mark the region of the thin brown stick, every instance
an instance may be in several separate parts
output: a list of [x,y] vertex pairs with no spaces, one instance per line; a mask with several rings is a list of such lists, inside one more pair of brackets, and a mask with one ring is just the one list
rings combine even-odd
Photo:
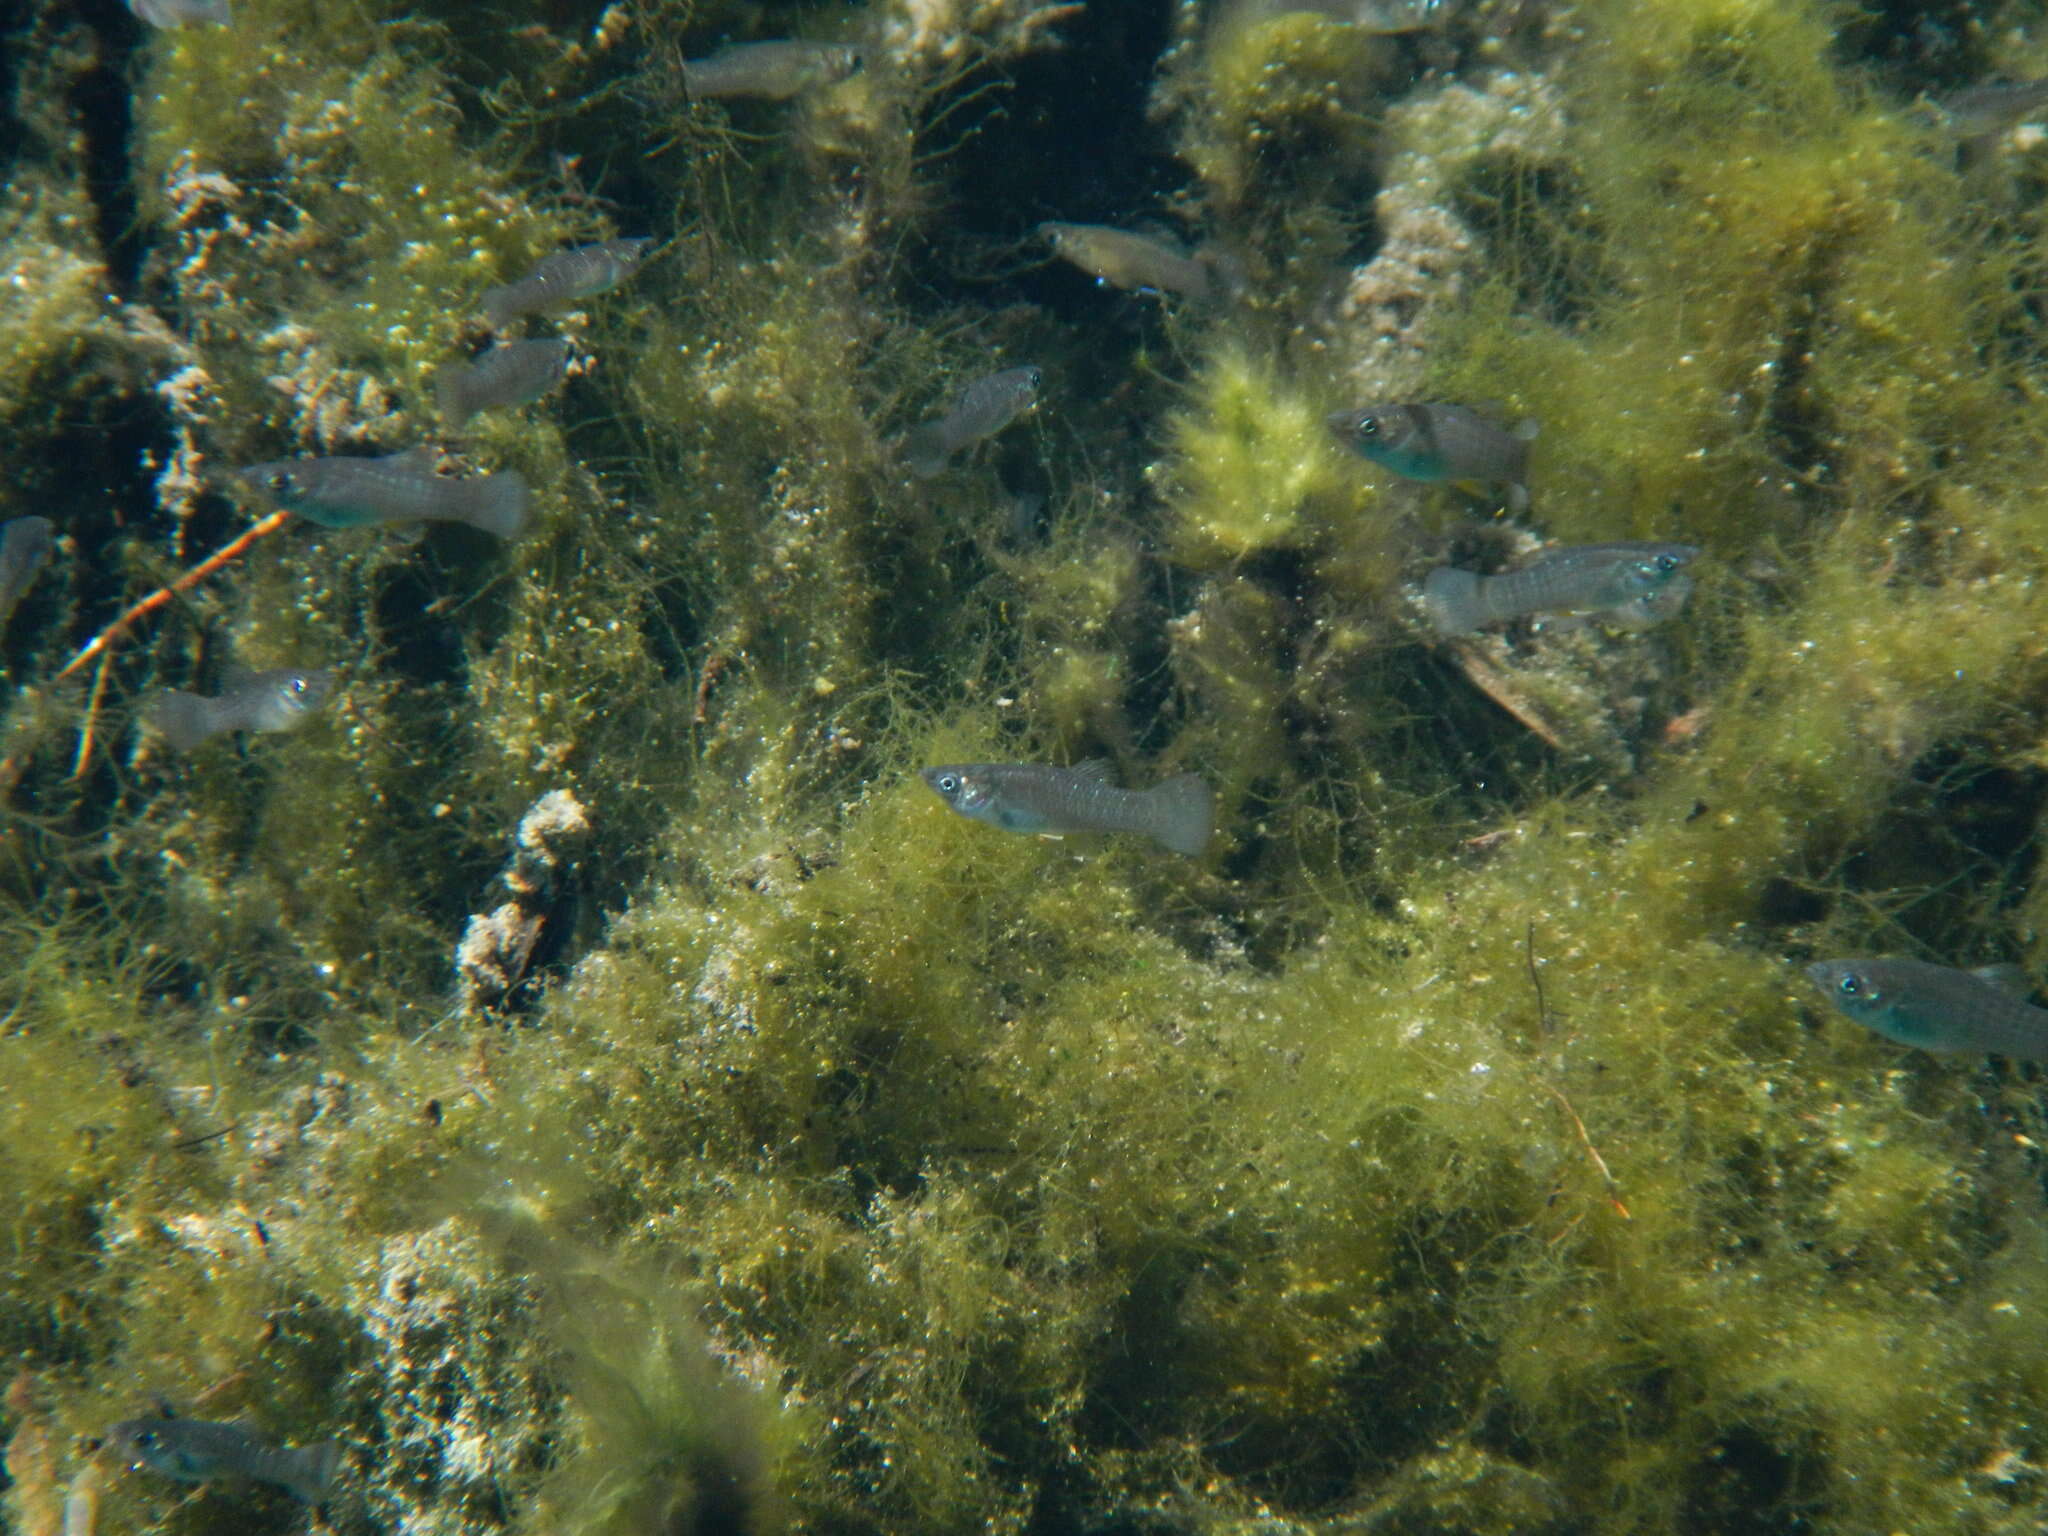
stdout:
[[111,649],[103,654],[96,670],[92,689],[89,698],[85,720],[81,730],[72,776],[73,781],[83,778],[90,761],[95,734],[97,714],[106,687],[112,656]]
[[[267,515],[193,568],[139,601],[110,623],[56,674],[56,681],[69,676],[97,657],[100,661],[81,732],[72,778],[81,778],[89,765],[94,742],[97,714],[105,689],[112,648],[136,622],[231,563],[259,540],[283,526],[291,514],[281,510]],[[11,760],[0,764],[0,788],[11,783],[19,771]]]
[[121,639],[133,624],[199,583],[241,555],[257,541],[281,528],[291,515],[285,511],[277,511],[266,516],[192,569],[139,601],[106,627],[56,674],[57,681],[73,674]]

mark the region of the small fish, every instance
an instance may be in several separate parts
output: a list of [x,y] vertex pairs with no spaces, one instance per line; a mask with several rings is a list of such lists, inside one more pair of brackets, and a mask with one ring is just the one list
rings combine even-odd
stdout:
[[1109,285],[1126,290],[1169,292],[1200,300],[1213,296],[1217,287],[1210,262],[1201,255],[1187,253],[1169,242],[1105,226],[1047,222],[1037,225],[1037,234],[1051,243],[1055,254]]
[[573,349],[568,341],[558,338],[499,342],[468,363],[447,365],[436,374],[436,396],[441,413],[453,428],[461,428],[478,411],[526,404],[552,391],[563,381]]
[[1034,405],[1043,382],[1040,369],[1031,365],[1001,371],[973,381],[961,392],[952,410],[945,416],[912,429],[904,439],[904,453],[913,474],[925,479],[939,474],[954,453],[996,433]]
[[54,524],[41,516],[24,516],[0,525],[0,627],[4,627],[16,606],[48,559],[52,549]]
[[1684,568],[1702,552],[1696,546],[1627,541],[1558,548],[1521,570],[1491,577],[1452,567],[1435,568],[1424,581],[1423,603],[1440,635],[1453,636],[1532,613],[1593,613],[1622,628],[1643,628],[1675,615],[1691,591],[1691,580]]
[[1824,961],[1805,966],[1805,973],[1846,1016],[1901,1044],[1936,1053],[1983,1052],[2025,1060],[2048,1060],[2048,1011],[2024,1002],[2002,979],[2009,974],[2003,967],[1971,972],[1906,958],[1882,957]]
[[864,63],[861,51],[855,47],[794,39],[727,45],[704,59],[685,61],[682,67],[685,87],[691,96],[706,98],[754,98],[782,101],[807,90],[834,84],[858,72]]
[[634,237],[606,241],[560,251],[542,259],[530,272],[515,282],[488,289],[480,301],[488,322],[496,329],[523,315],[552,309],[608,291],[634,274],[653,242],[649,237]]
[[1213,800],[1208,785],[1195,774],[1181,774],[1142,791],[1123,790],[1109,783],[1110,764],[1100,759],[1069,768],[1030,764],[964,764],[921,769],[922,779],[957,813],[1008,830],[1056,837],[1071,832],[1128,832],[1148,836],[1175,853],[1198,857],[1208,844],[1213,825]]
[[2026,122],[2048,116],[2048,79],[2016,83],[1990,83],[1969,87],[1926,103],[1942,127],[1959,139],[1974,140],[2005,132]]
[[143,709],[143,721],[164,735],[174,750],[188,753],[217,735],[236,730],[271,733],[293,730],[326,700],[336,674],[330,669],[279,668],[260,671],[240,671],[230,674],[220,695],[210,697],[166,689],[153,694]]
[[515,470],[458,480],[434,474],[435,456],[431,450],[419,447],[384,457],[306,457],[248,465],[235,472],[291,512],[332,529],[379,523],[417,521],[459,521],[506,539],[516,537],[526,524],[530,501],[529,487]]
[[1432,29],[1444,25],[1454,7],[1453,0],[1268,0],[1245,7],[1252,14],[1302,12],[1315,14],[1373,35],[1395,35]]
[[189,23],[204,23],[233,26],[228,0],[127,0],[129,9],[149,25],[160,28],[173,28]]
[[1453,484],[1467,489],[1505,486],[1509,507],[1519,512],[1529,505],[1526,477],[1528,446],[1538,431],[1534,422],[1525,422],[1510,432],[1470,407],[1441,403],[1386,403],[1333,413],[1326,420],[1330,429],[1355,452],[1403,477],[1429,484]]
[[1426,30],[1443,25],[1452,7],[1449,0],[1351,0],[1348,4],[1336,8],[1340,17],[1364,32],[1389,35]]
[[204,1482],[220,1477],[238,1477],[280,1485],[305,1502],[316,1504],[325,1499],[340,1465],[341,1445],[332,1441],[296,1448],[271,1445],[240,1424],[177,1418],[141,1418],[115,1424],[107,1436],[121,1454],[159,1474],[187,1482]]

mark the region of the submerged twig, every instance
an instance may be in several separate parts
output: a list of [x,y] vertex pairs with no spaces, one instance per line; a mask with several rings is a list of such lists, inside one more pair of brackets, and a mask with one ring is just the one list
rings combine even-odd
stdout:
[[[72,776],[74,780],[82,777],[90,761],[99,706],[103,697],[112,647],[141,619],[229,564],[259,540],[283,526],[291,514],[282,510],[270,513],[194,567],[131,606],[97,634],[55,676],[59,682],[98,657],[101,661],[89,699]],[[0,787],[12,782],[15,768],[11,760],[0,764]]]

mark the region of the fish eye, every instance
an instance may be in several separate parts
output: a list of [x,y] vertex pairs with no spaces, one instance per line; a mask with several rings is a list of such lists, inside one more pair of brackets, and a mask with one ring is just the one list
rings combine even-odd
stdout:
[[266,477],[265,483],[268,489],[274,493],[286,493],[292,488],[293,478],[289,471],[277,471]]
[[1032,367],[1027,370],[1026,378],[1030,388],[1035,392],[1042,386],[1043,377],[1040,368]]
[[1863,996],[1864,986],[1862,978],[1853,972],[1843,975],[1838,984],[1838,990],[1844,997],[1857,998]]
[[133,1433],[132,1440],[135,1446],[145,1450],[153,1448],[158,1443],[158,1437],[154,1431],[146,1430],[140,1430]]
[[1667,554],[1656,557],[1654,564],[1657,571],[1662,574],[1669,574],[1679,568],[1680,562],[1675,556]]
[[960,783],[958,776],[951,774],[943,774],[936,781],[936,788],[943,794],[951,795],[958,790]]
[[1360,417],[1355,428],[1357,435],[1362,438],[1369,438],[1377,436],[1380,430],[1380,426],[1377,416],[1368,415]]
[[303,676],[293,676],[288,683],[289,691],[295,695],[304,695],[308,690],[308,680]]

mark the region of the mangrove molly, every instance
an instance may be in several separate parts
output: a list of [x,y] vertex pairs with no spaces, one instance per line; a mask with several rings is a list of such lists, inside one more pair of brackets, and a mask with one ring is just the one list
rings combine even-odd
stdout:
[[1805,973],[1843,1014],[1896,1042],[1935,1053],[1982,1052],[2023,1060],[2048,1060],[2048,1010],[2028,1004],[2003,980],[2004,968],[1966,971],[1908,958],[1876,957],[1816,962],[1805,967]]
[[653,241],[648,236],[615,239],[560,251],[542,259],[522,279],[487,290],[479,303],[493,328],[501,328],[520,316],[553,309],[605,292],[626,280],[638,269]]
[[573,348],[566,339],[553,338],[498,342],[468,363],[447,365],[436,373],[437,406],[452,428],[461,429],[476,412],[526,404],[554,390],[565,377]]
[[955,764],[922,769],[921,777],[955,813],[1010,831],[1057,837],[1070,833],[1134,833],[1150,837],[1173,852],[1198,857],[1209,843],[1213,822],[1213,799],[1209,787],[1197,774],[1181,774],[1140,792],[1111,785],[1109,763],[1096,759],[1071,768],[1032,764]]
[[160,732],[176,751],[189,752],[221,733],[239,730],[270,734],[294,729],[325,701],[336,674],[330,669],[277,668],[260,671],[236,671],[229,675],[220,694],[211,697],[166,689],[153,694],[143,708],[144,722]]
[[704,59],[685,61],[682,67],[685,88],[693,98],[753,98],[782,101],[808,90],[835,84],[859,71],[864,61],[859,48],[798,39],[786,39],[727,45]]
[[1198,300],[1210,298],[1217,288],[1210,263],[1198,254],[1191,254],[1166,241],[1108,226],[1045,222],[1037,225],[1037,234],[1048,241],[1057,255],[1103,282],[1119,289],[1175,293]]
[[525,479],[513,470],[457,480],[436,474],[433,450],[417,447],[384,457],[305,457],[244,466],[235,473],[290,512],[330,528],[413,521],[446,521],[464,523],[505,539],[516,537],[525,527],[531,498]]
[[0,627],[4,627],[12,612],[50,556],[53,545],[54,523],[39,516],[24,516],[0,525]]
[[1504,487],[1509,508],[1521,512],[1529,503],[1526,479],[1529,444],[1538,431],[1534,421],[1526,421],[1510,432],[1479,412],[1461,405],[1426,402],[1377,404],[1330,414],[1327,426],[1353,451],[1405,478],[1429,484],[1449,484],[1478,493],[1495,486]]
[[280,1485],[305,1502],[316,1504],[325,1499],[340,1465],[341,1445],[332,1441],[296,1448],[271,1445],[240,1424],[168,1417],[125,1420],[109,1430],[108,1440],[133,1464],[184,1482],[204,1482],[223,1477],[236,1477]]
[[1034,405],[1043,382],[1039,368],[1026,366],[1004,370],[975,380],[963,390],[949,414],[910,430],[904,440],[904,454],[913,474],[923,479],[938,475],[954,453],[996,433]]
[[1422,601],[1438,633],[1448,636],[1463,635],[1480,627],[1538,613],[1591,613],[1620,628],[1643,628],[1675,615],[1692,589],[1685,567],[1702,552],[1695,546],[1634,541],[1622,541],[1554,549],[1521,570],[1489,577],[1449,566],[1432,570],[1425,579]]

